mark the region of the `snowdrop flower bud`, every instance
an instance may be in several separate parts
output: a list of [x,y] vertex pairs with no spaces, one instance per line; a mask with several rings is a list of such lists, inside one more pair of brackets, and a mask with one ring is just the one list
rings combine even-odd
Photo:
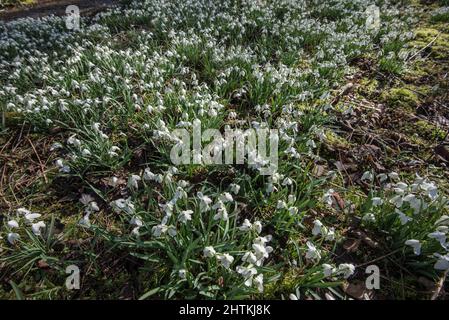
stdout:
[[242,258],[242,261],[247,262],[253,264],[255,264],[257,261],[258,260],[255,254],[249,251],[245,253]]
[[278,200],[276,208],[279,209],[284,209],[288,206],[287,205],[284,201],[280,200]]
[[231,194],[227,192],[225,192],[221,195],[220,195],[219,199],[224,203],[231,202],[233,202],[233,198]]
[[299,300],[299,299],[296,295],[292,293],[292,294],[289,295],[289,299],[292,300]]
[[257,222],[254,222],[253,226],[253,230],[255,230],[257,234],[261,233],[262,229],[262,225],[260,221],[255,221]]
[[329,231],[328,229],[325,235],[325,240],[328,241],[334,241],[335,239],[335,228],[331,227],[330,229],[329,227]]
[[234,260],[234,257],[226,253],[222,254],[220,254],[216,255],[217,258],[224,268],[228,269],[230,268],[230,266]]
[[16,241],[20,238],[19,234],[15,233],[8,233],[7,238],[8,242],[13,245],[14,245]]
[[405,240],[405,245],[412,247],[415,255],[420,255],[421,251],[421,242],[420,244],[419,240],[411,239],[406,241]]
[[203,249],[203,256],[207,258],[215,257],[216,253],[215,249],[211,246],[208,246]]

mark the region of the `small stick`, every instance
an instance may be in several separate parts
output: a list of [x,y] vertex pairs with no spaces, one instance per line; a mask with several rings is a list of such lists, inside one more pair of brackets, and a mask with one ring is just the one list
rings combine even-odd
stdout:
[[28,136],[27,139],[36,155],[40,165],[41,169],[45,182],[46,183],[48,183],[48,181],[45,173],[44,166],[34,146],[31,140],[30,140]]

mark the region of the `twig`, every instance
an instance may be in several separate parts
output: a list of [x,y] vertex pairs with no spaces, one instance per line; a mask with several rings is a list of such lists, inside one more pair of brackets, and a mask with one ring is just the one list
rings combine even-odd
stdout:
[[48,182],[45,172],[45,168],[35,148],[31,140],[30,140],[28,136],[27,139],[31,146],[39,162],[40,167],[44,178],[45,183],[49,183]]

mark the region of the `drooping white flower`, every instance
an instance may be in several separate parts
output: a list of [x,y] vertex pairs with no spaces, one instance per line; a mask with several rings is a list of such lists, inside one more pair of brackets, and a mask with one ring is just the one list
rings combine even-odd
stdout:
[[240,231],[247,231],[251,230],[252,226],[252,224],[248,219],[244,219],[244,221],[240,227],[238,227]]
[[361,178],[361,181],[365,181],[372,182],[374,178],[373,174],[371,172],[367,171],[365,172],[364,172]]
[[230,267],[230,266],[234,260],[234,257],[228,254],[229,253],[226,253],[222,254],[217,254],[216,256],[218,260],[221,264],[221,265],[227,269],[231,268]]
[[137,175],[131,175],[128,180],[127,186],[129,187],[127,188],[136,189],[137,191],[138,187],[138,183],[141,179],[141,177]]
[[319,250],[310,242],[309,241],[306,243],[307,249],[308,247],[305,258],[309,260],[314,260],[318,261],[321,259],[321,255]]
[[335,229],[336,228],[332,227],[330,228],[329,229],[325,234],[325,240],[328,241],[334,241],[335,239]]
[[286,201],[278,200],[276,208],[279,209],[285,209],[287,206],[288,205],[284,202]]
[[187,273],[188,272],[184,269],[180,269],[179,271],[178,269],[178,274],[179,278],[184,279],[186,279]]
[[41,218],[41,214],[35,213],[27,213],[26,215],[25,213],[25,218],[28,222],[32,223],[34,220],[39,218],[40,216]]
[[14,228],[19,228],[19,225],[17,221],[15,220],[11,220],[9,221],[8,221],[7,225],[9,226],[7,227]]
[[82,204],[86,206],[91,202],[95,200],[93,197],[88,194],[82,194],[80,199],[79,200]]
[[376,221],[375,215],[372,213],[366,213],[362,218],[363,221],[367,222],[371,222],[371,223]]
[[245,253],[242,258],[242,261],[247,262],[252,264],[256,264],[257,260],[258,260],[256,256],[253,252],[248,251],[248,252]]
[[31,227],[32,229],[32,231],[35,235],[40,236],[41,234],[41,229],[45,228],[46,226],[44,222],[42,221],[40,221],[36,223],[33,223]]
[[434,256],[438,258],[438,259],[434,265],[434,267],[436,270],[440,270],[445,271],[449,270],[449,253],[445,254],[447,255],[442,255],[438,253],[435,253]]
[[312,234],[315,236],[317,236],[317,235],[321,234],[323,225],[322,222],[318,220],[314,220],[314,226],[312,230]]
[[240,185],[232,183],[231,185],[230,183],[230,188],[231,192],[232,192],[237,195],[238,194],[240,189]]
[[245,280],[244,284],[248,287],[252,286],[253,282],[253,276],[257,274],[257,270],[255,269],[253,265],[249,264],[251,265],[245,266],[237,266],[236,271],[243,276]]
[[260,293],[262,293],[264,289],[263,282],[263,274],[259,274],[253,279],[253,283]]
[[224,206],[222,207],[217,209],[217,212],[213,217],[214,220],[218,220],[227,221],[229,219],[227,211],[225,207]]
[[335,269],[332,265],[328,264],[322,264],[323,269],[323,273],[325,277],[330,277],[333,273]]
[[24,215],[29,214],[32,212],[24,208],[18,208],[16,211],[18,215],[22,215],[26,216]]
[[372,201],[372,205],[375,206],[379,206],[383,204],[383,200],[379,197],[374,197],[370,200]]
[[182,210],[178,217],[178,219],[180,222],[185,224],[192,219],[191,214],[192,216],[193,212],[192,210],[184,210],[183,212]]
[[207,258],[215,257],[216,253],[215,249],[211,246],[206,246],[203,250],[203,256]]
[[264,244],[253,243],[252,247],[254,250],[255,255],[258,261],[259,260],[264,259],[269,257],[269,252],[270,254],[273,250],[273,248],[272,247],[263,245]]
[[338,273],[344,275],[342,276],[346,279],[350,277],[354,272],[355,270],[355,266],[352,264],[347,263],[343,263],[338,266]]
[[398,215],[401,223],[401,225],[405,225],[406,224],[412,220],[413,220],[412,218],[407,216],[406,214],[401,211],[397,209],[395,209],[395,211]]
[[415,255],[420,255],[421,251],[421,244],[419,240],[414,239],[410,239],[410,240],[405,241],[405,245],[412,247]]
[[328,206],[332,206],[332,205],[334,202],[334,198],[333,193],[334,195],[334,191],[333,189],[329,189],[323,196],[323,202],[327,204]]
[[291,293],[289,296],[289,299],[292,300],[299,300],[299,296],[298,298],[295,294]]
[[10,244],[14,245],[16,241],[20,238],[20,235],[17,233],[8,233],[7,238],[7,239]]
[[197,196],[200,200],[200,211],[203,212],[207,211],[210,209],[210,205],[212,202],[212,200],[207,196],[203,195],[203,193],[198,191]]
[[431,233],[430,234],[429,232],[428,237],[436,240],[445,248],[446,246],[446,234],[444,232],[436,231]]
[[293,180],[291,178],[287,177],[283,180],[282,185],[284,186],[288,186],[293,184]]
[[403,199],[402,195],[396,195],[390,199],[389,202],[394,205],[395,205],[396,208],[400,208],[403,204]]
[[231,194],[227,192],[224,192],[224,193],[220,195],[219,199],[224,203],[231,202],[233,202],[233,198]]

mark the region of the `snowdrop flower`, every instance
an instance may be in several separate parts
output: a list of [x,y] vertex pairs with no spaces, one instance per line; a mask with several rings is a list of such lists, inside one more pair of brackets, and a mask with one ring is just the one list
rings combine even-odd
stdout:
[[390,202],[390,203],[394,205],[395,205],[396,208],[400,208],[403,204],[403,197],[400,195],[396,195],[388,201]]
[[166,232],[167,232],[168,228],[168,226],[164,224],[159,224],[153,227],[152,228],[152,233],[154,237],[159,237]]
[[215,257],[216,253],[215,249],[211,246],[206,246],[203,250],[203,256],[207,258]]
[[334,271],[334,267],[332,265],[328,264],[322,264],[323,269],[323,273],[325,277],[330,277]]
[[91,202],[94,201],[94,198],[88,194],[82,194],[80,199],[79,200],[83,205],[87,205]]
[[394,172],[392,172],[388,174],[389,178],[393,180],[398,180],[399,178],[399,177],[398,173]]
[[288,207],[288,210],[290,214],[291,215],[293,216],[297,214],[298,212],[298,208],[294,207],[290,207],[289,209]]
[[343,263],[338,266],[338,273],[344,275],[342,276],[346,279],[350,277],[354,272],[355,271],[355,267],[353,264]]
[[400,222],[401,220],[401,225],[405,225],[406,224],[412,220],[413,219],[409,217],[401,211],[397,209],[395,209],[395,211],[399,216]]
[[26,215],[25,213],[25,218],[28,222],[32,222],[36,219],[42,216],[40,215],[42,214],[34,213],[27,213]]
[[310,139],[306,142],[306,146],[313,149],[317,147],[316,146],[315,142],[311,139]]
[[246,267],[242,266],[237,266],[236,271],[243,276],[245,280],[244,285],[250,287],[253,283],[253,276],[257,274],[257,270],[250,264],[250,265]]
[[414,212],[414,214],[418,214],[421,209],[422,203],[421,199],[418,199],[415,195],[411,194],[407,194],[403,199],[403,201],[408,202],[411,208],[413,208]]
[[216,256],[219,261],[222,265],[224,267],[227,269],[231,268],[230,267],[230,266],[234,260],[234,257],[226,253],[222,254],[217,254]]
[[388,176],[386,174],[382,173],[380,174],[378,174],[377,177],[381,183],[385,182],[387,180]]
[[186,279],[187,273],[188,272],[184,269],[180,269],[178,272],[178,274],[179,278],[184,279]]
[[240,227],[238,227],[240,231],[247,231],[251,230],[252,226],[251,222],[247,219],[244,219],[244,221]]
[[231,194],[227,192],[225,192],[221,195],[220,195],[219,199],[224,203],[231,202],[233,202],[233,198]]
[[368,171],[364,172],[361,178],[361,181],[367,181],[372,182],[374,178],[374,177],[372,173]]
[[245,253],[242,258],[242,261],[247,262],[252,264],[256,264],[257,260],[258,260],[255,254],[249,251]]
[[7,227],[14,228],[19,228],[19,225],[17,221],[15,220],[11,220],[9,221],[8,221],[7,225],[9,226]]
[[8,233],[7,238],[8,242],[12,245],[14,245],[16,241],[20,238],[19,234],[15,233]]
[[372,205],[376,207],[377,206],[379,206],[383,204],[383,200],[379,197],[374,197],[370,200],[372,201]]
[[362,218],[363,221],[373,223],[376,221],[375,215],[372,213],[366,213]]
[[293,184],[293,180],[291,178],[287,177],[283,180],[282,185],[284,186],[288,186]]
[[237,184],[233,184],[235,183],[231,184],[230,183],[230,188],[231,192],[232,192],[237,195],[238,194],[241,187]]
[[325,240],[328,241],[334,241],[335,239],[335,228],[331,227],[327,232],[325,235]]
[[66,165],[65,166],[62,159],[59,159],[55,161],[56,166],[58,167],[60,172],[67,173],[71,172],[70,171],[70,167]]
[[137,175],[131,175],[128,180],[128,185],[127,183],[128,188],[135,189],[137,190],[138,188],[138,183],[141,179],[141,177]]
[[306,259],[311,260],[317,260],[317,261],[321,259],[321,255],[319,251],[311,242],[307,241],[306,245],[308,248],[307,252],[306,253]]
[[210,209],[210,205],[212,202],[212,200],[207,196],[203,195],[203,193],[198,191],[197,196],[200,200],[200,211],[203,212],[207,211]]
[[178,219],[180,222],[185,224],[192,219],[191,214],[192,216],[193,212],[192,210],[184,210],[186,211],[181,211],[181,213],[179,215]]
[[85,227],[89,227],[91,226],[90,219],[90,213],[86,213],[83,217],[78,223],[80,225]]
[[438,258],[438,259],[434,265],[434,267],[436,270],[440,270],[445,271],[449,270],[449,253],[445,255],[442,255],[438,253],[435,253],[434,256]]
[[259,221],[255,221],[253,224],[252,228],[256,233],[260,234],[262,230],[262,223]]
[[260,293],[262,293],[264,288],[263,285],[263,274],[260,274],[254,278],[253,281],[254,284]]
[[323,225],[320,220],[315,220],[314,222],[314,226],[312,230],[312,234],[315,236],[319,235],[320,233],[321,235]]
[[275,208],[280,209],[285,209],[287,206],[288,205],[284,202],[286,201],[278,200],[277,205],[277,207]]
[[405,241],[405,245],[412,247],[415,255],[420,255],[421,251],[421,244],[419,240],[414,239],[410,239],[410,240]]
[[115,177],[111,177],[109,183],[112,187],[116,187],[116,186],[118,182],[118,178],[114,176]]
[[431,233],[430,234],[429,232],[428,237],[436,240],[445,248],[446,248],[446,234],[442,232],[436,231]]
[[46,227],[45,223],[42,221],[40,221],[36,223],[33,223],[31,227],[32,229],[32,231],[35,235],[40,236],[41,234],[41,229]]
[[292,300],[299,300],[299,299],[296,295],[292,293],[292,294],[289,295],[289,299]]
[[427,196],[432,200],[434,200],[436,199],[438,194],[436,185],[432,182],[423,182],[420,186],[422,190],[424,190],[425,191]]
[[449,216],[445,215],[442,215],[435,223],[435,225],[449,225]]
[[254,252],[257,259],[258,260],[264,259],[269,257],[269,252],[270,254],[273,250],[273,248],[269,246],[265,246],[261,244],[253,243],[252,248],[253,248],[255,252]]
[[323,198],[323,202],[330,206],[334,203],[334,199],[333,195],[334,191],[333,189],[329,189],[324,195]]
[[30,211],[24,208],[18,208],[16,211],[18,215],[25,215],[31,213]]
[[213,217],[214,220],[220,220],[227,221],[228,219],[228,214],[226,209],[223,204],[223,206],[219,207],[216,214]]

